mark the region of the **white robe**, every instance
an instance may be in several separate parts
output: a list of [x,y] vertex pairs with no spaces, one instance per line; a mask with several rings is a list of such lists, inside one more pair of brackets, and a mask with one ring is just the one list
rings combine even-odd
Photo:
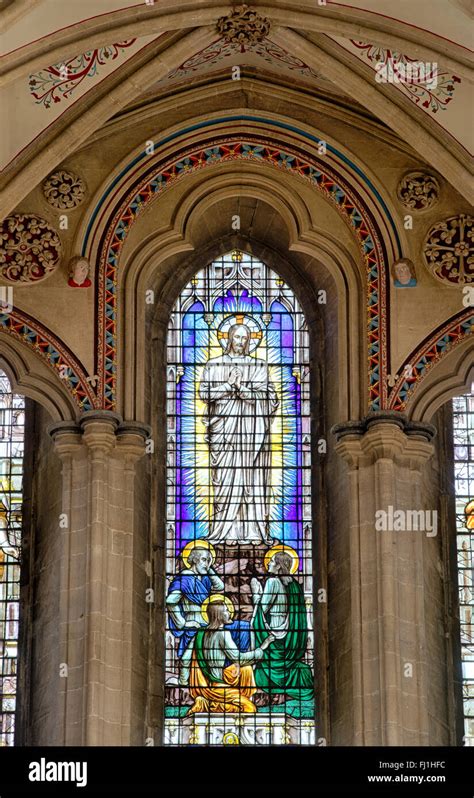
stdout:
[[[214,510],[208,539],[215,543],[272,543],[267,531],[271,457],[270,446],[270,433],[271,419],[280,405],[265,362],[247,355],[235,356],[225,354],[218,358],[209,360],[205,367],[200,386],[200,396],[207,406],[204,422],[207,427],[206,440],[209,444],[214,498]],[[241,389],[228,383],[231,371],[236,366],[242,371]]]

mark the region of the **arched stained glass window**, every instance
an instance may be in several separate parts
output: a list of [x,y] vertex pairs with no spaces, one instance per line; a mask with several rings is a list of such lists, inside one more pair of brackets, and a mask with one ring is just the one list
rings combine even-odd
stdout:
[[458,580],[461,641],[463,706],[464,722],[464,744],[474,746],[474,740],[474,394],[457,397],[453,400],[455,490],[456,512]]
[[0,370],[0,681],[1,718],[0,727],[0,745],[14,745],[17,683],[18,631],[19,617],[20,565],[22,527],[22,499],[25,398],[13,394],[7,376]]
[[315,743],[312,608],[312,565],[310,403],[308,333],[302,310],[292,290],[266,265],[249,255],[235,250],[198,272],[183,290],[173,310],[168,328],[167,405],[167,594],[165,743],[175,745]]

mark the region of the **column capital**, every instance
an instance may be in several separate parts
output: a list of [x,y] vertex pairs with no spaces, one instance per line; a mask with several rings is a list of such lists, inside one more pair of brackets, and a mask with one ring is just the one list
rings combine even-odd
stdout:
[[56,422],[48,426],[48,432],[54,443],[55,450],[59,457],[62,459],[68,456],[77,455],[82,447],[82,438],[81,429],[78,423],[73,420],[69,421]]
[[82,430],[84,443],[91,449],[95,451],[100,451],[105,454],[109,452],[115,447],[116,439],[116,432],[122,421],[121,416],[113,411],[97,410],[88,411],[82,415],[79,421]]
[[132,463],[141,458],[145,453],[146,441],[151,437],[152,431],[150,426],[141,422],[131,421],[123,421],[117,430],[117,451],[125,455],[128,461]]
[[437,431],[433,425],[410,421],[405,415],[394,411],[375,411],[367,415],[364,419],[335,425],[330,431],[336,436],[336,450],[352,468],[368,465],[380,459],[388,459],[416,469],[421,467],[432,455],[434,450],[431,442]]
[[354,420],[341,423],[335,425],[331,428],[331,432],[335,435],[337,442],[346,437],[358,437],[362,436],[372,427],[376,425],[396,425],[406,434],[413,437],[419,437],[431,442],[436,434],[436,428],[431,424],[413,421],[409,420],[406,415],[397,411],[385,410],[380,411],[371,411],[362,420]]

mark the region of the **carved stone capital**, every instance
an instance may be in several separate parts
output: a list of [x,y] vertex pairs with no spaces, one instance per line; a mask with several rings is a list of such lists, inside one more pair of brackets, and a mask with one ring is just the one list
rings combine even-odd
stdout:
[[82,448],[82,436],[80,427],[75,421],[64,421],[53,424],[48,427],[48,432],[54,442],[55,450],[59,457],[63,460],[73,456],[77,456],[80,452]]
[[394,411],[375,411],[361,421],[335,425],[331,430],[336,437],[336,450],[352,469],[367,466],[379,460],[385,459],[419,470],[432,455],[434,450],[431,441],[436,433],[436,429],[432,425],[409,421],[405,415]]
[[146,442],[151,436],[152,430],[148,425],[133,421],[122,422],[117,431],[117,451],[124,455],[130,464],[141,458],[146,453]]
[[101,411],[94,410],[85,412],[79,421],[83,432],[83,438],[84,442],[89,448],[95,452],[105,454],[109,452],[115,447],[116,441],[116,432],[122,420],[120,415],[111,411]]

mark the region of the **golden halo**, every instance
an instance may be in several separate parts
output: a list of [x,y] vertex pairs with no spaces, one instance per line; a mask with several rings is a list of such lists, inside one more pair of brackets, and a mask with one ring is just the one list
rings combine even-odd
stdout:
[[237,745],[241,743],[237,734],[233,732],[227,732],[223,737],[223,744],[226,745]]
[[195,548],[199,548],[208,549],[210,552],[214,562],[215,562],[216,556],[215,550],[212,544],[205,540],[197,539],[186,544],[184,548],[181,553],[182,560],[187,567],[189,567],[189,556]]
[[259,346],[263,338],[263,332],[257,319],[250,315],[242,313],[234,313],[225,317],[219,326],[217,333],[217,337],[223,349],[226,348],[230,328],[235,324],[245,326],[249,328],[250,332],[249,351],[252,352]]
[[474,500],[470,500],[466,505],[464,509],[466,520],[465,524],[466,528],[470,529],[474,528]]
[[292,559],[292,565],[290,569],[290,573],[293,574],[298,570],[299,566],[299,557],[296,551],[291,547],[285,544],[278,544],[273,547],[266,552],[264,558],[264,567],[268,572],[268,565],[270,561],[275,554],[280,552],[284,552],[288,554]]
[[225,603],[229,611],[232,620],[235,610],[234,606],[230,598],[221,594],[213,594],[205,600],[201,606],[201,614],[205,622],[208,623],[208,618],[207,609],[210,603]]

